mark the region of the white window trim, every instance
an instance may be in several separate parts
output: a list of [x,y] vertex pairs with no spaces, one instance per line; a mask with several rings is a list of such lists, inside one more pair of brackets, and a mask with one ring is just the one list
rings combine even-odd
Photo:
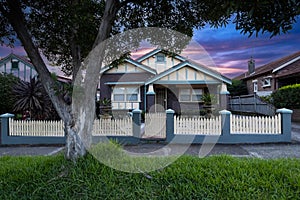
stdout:
[[[192,96],[194,95],[193,91],[196,90],[201,90],[201,95],[203,95],[203,90],[202,88],[179,88],[179,100],[178,98],[179,102],[194,103],[204,102],[202,100],[198,101],[193,101],[193,100]],[[189,92],[190,100],[188,101],[181,100],[181,93],[183,92],[180,92],[184,89],[186,90],[186,89],[190,90]]]
[[258,86],[257,79],[256,81],[252,81],[253,83],[253,91],[254,93],[258,92]]
[[[262,87],[271,87],[271,83],[272,85],[271,81],[271,77],[264,77],[262,81]],[[265,80],[266,82],[268,79],[268,84],[265,84]]]
[[[119,103],[137,103],[141,102],[140,99],[141,99],[140,96],[140,88],[137,86],[138,87],[134,86],[131,87],[127,86],[117,86],[113,87],[111,95],[112,102]],[[128,92],[127,94],[127,89],[129,88],[133,88],[137,89],[138,94],[137,99],[137,101],[127,101],[126,99],[126,95],[130,94]],[[114,94],[117,94],[113,92],[115,91],[113,90],[116,88],[125,88],[126,92],[124,93],[125,97],[124,95],[124,101],[116,101],[114,98]]]

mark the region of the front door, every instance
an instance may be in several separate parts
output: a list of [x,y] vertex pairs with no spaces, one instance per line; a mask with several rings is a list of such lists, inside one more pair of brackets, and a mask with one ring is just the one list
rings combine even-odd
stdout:
[[156,94],[156,108],[155,106],[156,112],[165,112],[167,105],[166,106],[167,102],[167,99],[166,88],[157,88],[155,92]]

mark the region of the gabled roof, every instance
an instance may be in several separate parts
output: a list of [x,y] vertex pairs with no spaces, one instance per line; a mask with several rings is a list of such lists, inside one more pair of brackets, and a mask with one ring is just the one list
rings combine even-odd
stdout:
[[[157,74],[156,70],[151,68],[136,61],[130,58],[126,59],[125,58],[125,62],[127,62],[135,66],[148,72],[152,74]],[[108,70],[112,68],[112,66],[108,65],[110,66],[106,66],[102,68],[100,72],[101,74]]]
[[11,53],[10,55],[9,53],[9,55],[5,57],[0,60],[0,65],[4,64],[4,63],[8,62],[12,59],[16,59],[23,63],[24,64],[32,68],[34,68],[33,64],[27,59],[24,57]]
[[276,73],[281,70],[288,66],[290,66],[292,65],[299,60],[300,60],[300,51],[295,53],[294,53],[285,57],[278,59],[272,62],[266,64],[255,69],[255,72],[249,75],[248,72],[246,72],[242,74],[235,78],[236,79],[248,79],[263,75],[263,74],[270,73]]
[[155,76],[149,80],[145,83],[147,85],[152,83],[174,72],[182,68],[187,66],[192,68],[196,70],[206,74],[219,80],[226,83],[231,84],[231,80],[228,78],[222,75],[218,72],[207,67],[191,61],[186,61],[184,62],[177,64],[179,65],[174,66],[163,72]]
[[[154,50],[136,59],[138,62],[142,62],[150,57],[163,51],[162,49],[154,49]],[[187,60],[183,57],[179,55],[176,55],[175,58],[183,62]]]

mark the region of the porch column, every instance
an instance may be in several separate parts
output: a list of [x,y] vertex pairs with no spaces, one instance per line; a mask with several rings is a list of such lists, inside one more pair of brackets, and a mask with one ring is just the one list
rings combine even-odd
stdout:
[[230,94],[228,90],[227,89],[227,85],[223,83],[222,82],[220,93],[220,100],[219,105],[220,103],[220,109],[223,109],[227,110],[228,108],[228,104],[229,100],[228,102],[229,94]]
[[149,84],[148,90],[146,94],[146,111],[149,112],[155,112],[154,105],[155,107],[155,94],[152,83],[150,86]]

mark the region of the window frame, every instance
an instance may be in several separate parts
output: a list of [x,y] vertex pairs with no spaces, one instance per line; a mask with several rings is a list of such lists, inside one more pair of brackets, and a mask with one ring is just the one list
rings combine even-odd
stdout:
[[11,71],[15,70],[19,70],[19,63],[20,61],[16,59],[11,59]]
[[[122,103],[127,102],[131,102],[135,103],[140,102],[140,88],[135,86],[116,86],[112,88],[111,98],[113,102],[118,102]],[[123,99],[125,100],[115,100],[115,95],[123,95]],[[119,88],[124,88],[124,92],[123,93],[119,92],[115,92],[117,91],[115,90]],[[136,99],[137,100],[127,100],[129,99],[135,94],[137,96]],[[131,93],[130,93],[129,89],[132,89],[136,91],[136,93]]]
[[[262,83],[262,87],[271,87],[272,83],[271,82],[271,77],[265,77],[264,79],[263,77]],[[265,84],[267,80],[268,84]]]
[[253,91],[254,93],[258,92],[258,85],[257,80],[253,80],[255,81],[252,81],[253,87]]
[[[179,88],[179,99],[178,97],[179,102],[184,102],[195,103],[204,102],[201,100],[204,90],[203,92],[203,88]],[[181,96],[184,95],[189,96],[189,99],[187,100],[182,100]],[[200,94],[195,93],[195,90],[197,90],[201,91],[201,94]],[[194,100],[195,95],[196,96],[199,96],[200,95],[200,99],[196,97],[197,100]],[[181,92],[184,90],[188,91],[190,92],[184,92],[186,93]]]

